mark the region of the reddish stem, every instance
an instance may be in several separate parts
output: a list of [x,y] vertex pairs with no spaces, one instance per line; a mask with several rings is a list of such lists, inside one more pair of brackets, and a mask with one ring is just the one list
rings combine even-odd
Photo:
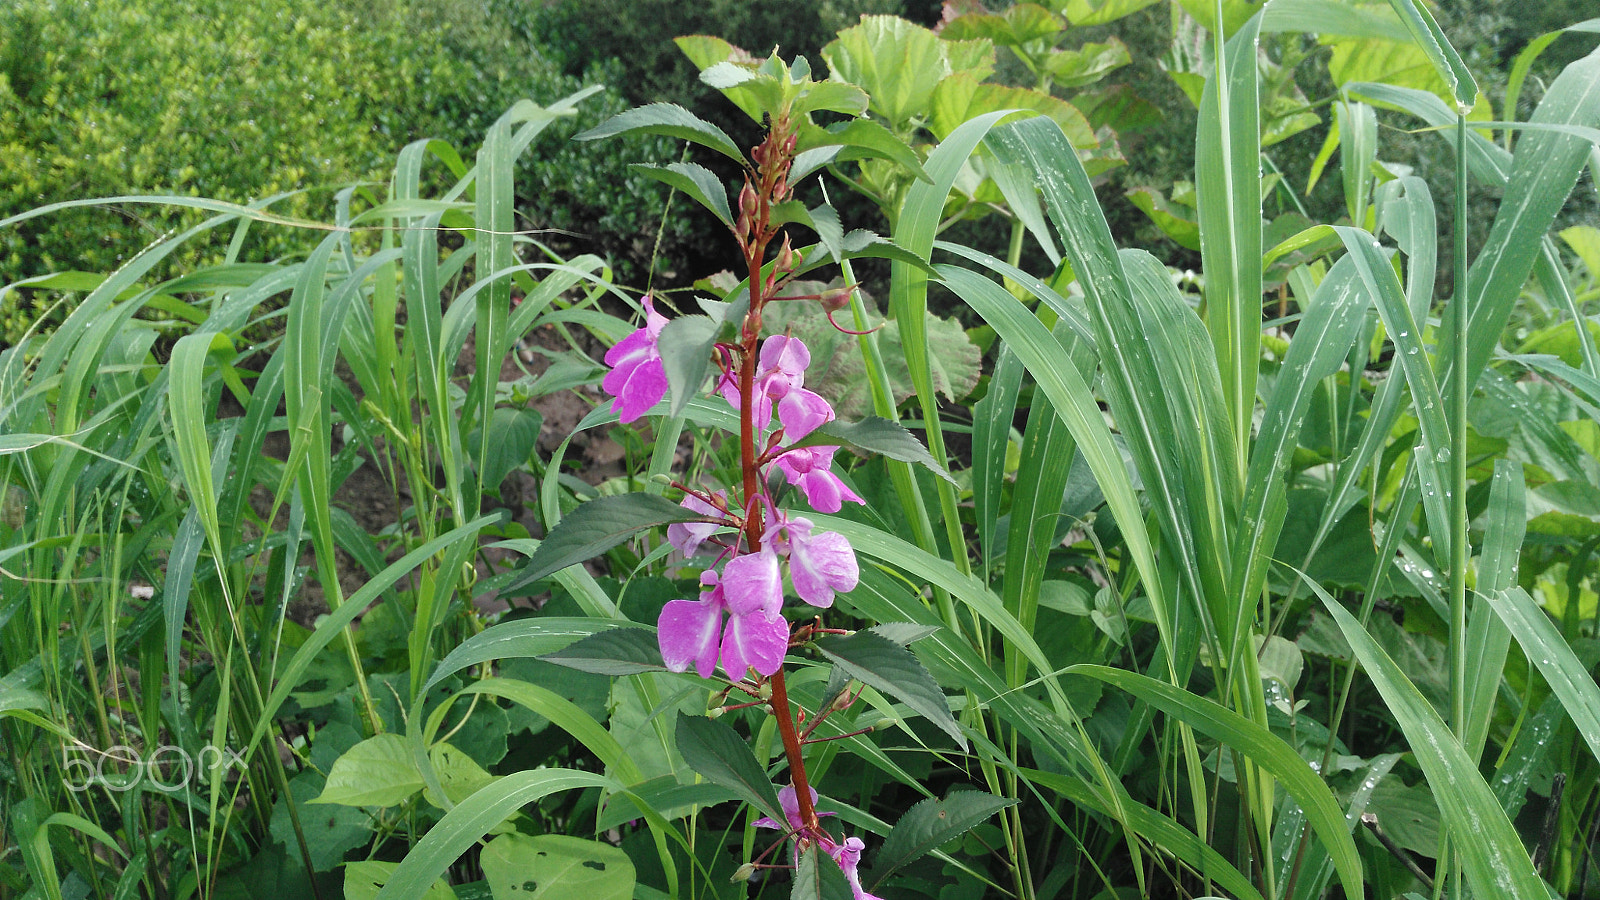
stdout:
[[771,677],[772,692],[771,707],[775,715],[789,765],[792,784],[795,790],[802,830],[814,832],[820,829],[803,761],[801,741],[797,733],[792,711],[787,695],[784,673],[781,668]]

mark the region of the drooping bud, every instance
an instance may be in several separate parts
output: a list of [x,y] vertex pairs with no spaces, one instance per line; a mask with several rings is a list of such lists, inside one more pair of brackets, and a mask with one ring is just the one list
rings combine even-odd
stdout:
[[849,305],[851,295],[855,289],[854,285],[830,289],[823,292],[818,299],[825,311],[829,313],[839,311]]
[[755,872],[755,864],[747,862],[740,866],[730,878],[730,882],[736,883],[749,881]]

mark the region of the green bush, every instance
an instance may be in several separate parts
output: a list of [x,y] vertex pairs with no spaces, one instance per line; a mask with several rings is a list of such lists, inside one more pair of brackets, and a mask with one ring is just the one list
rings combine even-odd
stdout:
[[[292,192],[271,208],[281,216],[331,221],[333,188],[361,180],[386,181],[397,149],[418,137],[442,137],[470,159],[477,139],[500,112],[522,96],[546,103],[573,92],[580,85],[530,46],[514,0],[387,0],[355,6],[284,0],[20,0],[0,6],[0,219],[52,202],[132,194],[173,194],[241,201]],[[0,284],[64,270],[109,271],[161,236],[198,218],[176,209],[140,204],[63,211],[0,229]],[[670,155],[670,143],[609,147],[600,155],[554,151],[575,128],[624,108],[619,96],[590,99],[581,119],[547,138],[538,171],[525,172],[536,191],[524,206],[534,225],[655,233],[659,216],[607,217],[627,189],[622,160]],[[321,235],[313,230],[259,226],[252,229],[245,256],[268,260],[303,251]],[[12,293],[0,303],[0,341],[13,342],[54,296]],[[191,245],[168,263],[176,272],[221,259],[227,235]]]

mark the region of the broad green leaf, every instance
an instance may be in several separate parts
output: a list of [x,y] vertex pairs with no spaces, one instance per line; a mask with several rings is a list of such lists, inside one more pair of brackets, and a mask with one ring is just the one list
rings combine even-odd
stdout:
[[1451,844],[1460,857],[1470,885],[1476,896],[1510,897],[1519,900],[1547,900],[1549,892],[1534,869],[1521,839],[1471,760],[1440,717],[1390,657],[1372,639],[1353,616],[1312,582],[1310,586],[1316,591],[1344,635],[1408,741],[1439,806],[1446,827],[1467,838]]
[[538,657],[572,644],[576,640],[604,630],[633,625],[625,620],[610,620],[593,618],[532,617],[495,624],[463,641],[438,664],[433,674],[423,688],[424,693],[434,685],[465,668],[493,660]]
[[1355,38],[1335,37],[1322,40],[1333,48],[1328,63],[1328,72],[1336,87],[1348,87],[1356,83],[1381,83],[1401,88],[1420,90],[1438,96],[1447,95],[1449,89],[1422,49],[1409,41],[1397,42],[1380,38]]
[[1319,35],[1374,38],[1403,43],[1410,39],[1408,31],[1398,19],[1375,7],[1354,5],[1340,0],[1273,0],[1264,7],[1260,29],[1262,33],[1301,32]]
[[932,93],[928,127],[941,141],[963,123],[988,113],[1006,110],[1033,111],[1048,117],[1058,124],[1076,148],[1092,148],[1100,144],[1087,120],[1078,109],[1066,101],[1033,89],[1012,87],[979,81],[967,73],[957,73],[940,82]]
[[926,115],[934,87],[952,71],[939,38],[932,31],[898,17],[877,15],[862,17],[859,24],[840,32],[837,39],[825,46],[821,52],[835,78],[862,88],[871,98],[870,109],[887,120],[893,130],[902,131],[913,118]]
[[1472,107],[1477,97],[1477,85],[1470,71],[1441,30],[1426,5],[1410,0],[1390,0],[1390,4],[1400,16],[1418,46],[1422,48],[1435,69],[1447,84],[1456,101],[1458,109],[1463,113]]
[[549,768],[513,773],[480,790],[448,812],[411,849],[404,860],[391,874],[377,896],[377,900],[398,900],[421,896],[438,877],[477,841],[521,807],[557,792],[595,787],[615,788],[614,782],[597,774],[562,768]]
[[1347,896],[1361,896],[1363,880],[1360,858],[1335,797],[1309,765],[1285,742],[1265,728],[1212,701],[1136,672],[1100,666],[1073,665],[1067,672],[1096,678],[1118,687],[1230,747],[1268,771],[1304,809],[1313,828],[1332,858]]
[[[879,158],[893,161],[921,180],[927,180],[920,157],[906,142],[879,123],[870,119],[857,119],[825,129],[803,126],[798,143],[801,152],[822,148],[837,147],[837,152],[831,159],[841,162],[862,159]],[[798,157],[794,167],[802,171],[791,171],[790,182],[797,182],[812,169],[802,169]]]
[[600,125],[574,136],[574,140],[586,141],[639,132],[663,135],[693,142],[717,151],[736,161],[743,162],[745,157],[735,142],[717,126],[699,118],[680,106],[667,103],[654,103],[628,110],[613,117]]
[[940,627],[930,626],[907,622],[884,622],[873,626],[869,630],[890,640],[902,646],[914,643],[939,631]]
[[1063,30],[1064,24],[1058,17],[1043,7],[1032,3],[1020,3],[1006,9],[1001,13],[968,12],[945,22],[939,36],[949,40],[987,39],[997,45],[1017,48],[1052,36]]
[[[374,860],[361,860],[345,863],[343,888],[345,900],[375,900],[381,888],[399,864]],[[418,900],[457,900],[457,895],[450,887],[447,881],[441,877],[433,882]]]
[[330,770],[322,792],[310,803],[333,803],[351,806],[389,807],[402,802],[422,789],[424,780],[412,756],[405,737],[387,732],[362,741],[339,757]]
[[830,636],[815,641],[815,648],[853,678],[896,698],[937,726],[965,750],[967,741],[950,713],[948,701],[936,682],[913,652],[885,636],[869,631],[859,631],[849,636]]
[[1600,759],[1600,689],[1586,666],[1577,657],[1568,641],[1561,634],[1547,615],[1521,587],[1513,587],[1484,595],[1494,610],[1505,623],[1529,659],[1539,670],[1571,718],[1596,759]]
[[738,794],[728,789],[712,783],[682,784],[671,774],[657,777],[631,787],[608,798],[606,805],[597,817],[596,828],[601,831],[621,826],[639,817],[641,811],[647,809],[654,810],[664,818],[671,819],[692,815],[704,808],[738,798]]
[[1097,82],[1113,71],[1132,62],[1127,47],[1113,35],[1106,43],[1086,43],[1076,50],[1051,52],[1046,59],[1045,67],[1056,85],[1063,88],[1079,88]]
[[482,479],[484,490],[497,490],[512,470],[527,462],[536,445],[543,418],[537,410],[496,407],[490,420],[488,445],[490,449]]
[[647,529],[672,523],[713,521],[659,496],[636,492],[614,497],[603,497],[584,503],[560,520],[525,563],[521,575],[501,591],[507,595],[565,568],[588,560]]
[[633,863],[626,852],[607,843],[559,834],[526,835],[513,833],[500,835],[488,843],[480,853],[479,861],[494,900],[564,900],[581,897],[585,900],[631,900],[636,877]]
[[663,663],[657,638],[652,629],[639,627],[635,628],[620,628],[602,631],[582,639],[559,651],[541,656],[546,661],[582,671],[611,676],[667,671]]
[[536,713],[573,737],[606,765],[610,774],[630,785],[643,781],[643,775],[632,757],[594,717],[576,704],[546,687],[511,678],[487,678],[472,683],[440,705],[430,715],[426,731],[429,738],[440,727],[454,700],[473,694],[485,694],[510,700]]
[[1059,0],[1054,0],[1052,6],[1062,11],[1074,25],[1080,27],[1106,24],[1127,16],[1157,2],[1157,0],[1067,0],[1063,3]]
[[733,228],[734,221],[727,199],[726,189],[719,179],[709,170],[697,164],[679,162],[662,167],[648,164],[631,164],[630,169],[679,190],[713,213],[726,227]]
[[942,799],[927,798],[915,804],[903,814],[887,837],[883,845],[872,857],[873,865],[867,884],[869,890],[875,889],[884,879],[898,869],[915,861],[939,846],[958,837],[998,812],[1016,804],[1017,800],[971,790],[952,790]]
[[958,40],[945,39],[943,43],[943,49],[952,73],[963,72],[981,80],[986,79],[994,73],[997,62],[997,52],[993,42],[986,39]]
[[746,741],[727,722],[679,713],[676,729],[676,747],[689,767],[712,782],[735,792],[740,798],[777,822],[786,822],[776,790]]
[[681,315],[668,322],[662,329],[658,343],[658,347],[669,384],[669,411],[672,416],[682,415],[690,400],[699,394],[704,385],[710,364],[712,347],[721,329],[719,324],[707,316],[695,315]]
[[955,480],[946,469],[935,461],[920,441],[899,423],[876,416],[868,416],[856,422],[831,421],[821,426],[794,446],[804,446],[840,444],[897,460],[921,465],[940,477],[954,484]]
[[851,900],[855,896],[838,863],[818,845],[813,842],[801,853],[796,865],[790,894],[791,900]]

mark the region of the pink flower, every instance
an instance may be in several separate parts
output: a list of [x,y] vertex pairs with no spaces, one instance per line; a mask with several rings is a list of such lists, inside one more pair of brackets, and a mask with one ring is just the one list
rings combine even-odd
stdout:
[[859,567],[853,549],[846,538],[832,531],[812,535],[813,523],[804,518],[795,518],[783,525],[787,536],[790,576],[797,595],[808,604],[821,608],[831,607],[835,591],[847,592],[855,588],[859,580]]
[[[758,827],[789,831],[795,836],[794,858],[797,866],[800,852],[799,843],[801,839],[813,842],[831,856],[839,865],[852,889],[854,900],[882,900],[864,890],[860,882],[859,867],[865,844],[860,838],[850,837],[840,844],[825,832],[808,830],[800,819],[796,791],[792,785],[788,785],[779,790],[780,804],[788,822],[786,827],[769,817],[759,818],[754,824]],[[818,801],[815,789],[810,789],[813,805]],[[835,815],[832,813],[818,813],[819,817]]]
[[[786,437],[791,441],[799,440],[821,425],[834,418],[834,412],[824,398],[803,387],[805,370],[810,362],[809,351],[801,340],[784,335],[776,335],[765,339],[761,348],[754,380],[754,423],[758,429],[766,429],[770,424],[775,406]],[[726,372],[718,383],[718,390],[735,409],[741,407],[741,394],[737,378]]]
[[646,325],[614,345],[606,354],[603,361],[613,369],[603,378],[602,387],[615,398],[613,408],[622,423],[636,421],[664,397],[669,386],[658,346],[659,335],[668,320],[656,312],[648,294],[643,301],[646,312]]
[[831,470],[833,456],[838,446],[815,446],[789,450],[778,457],[775,464],[779,471],[806,496],[808,503],[819,512],[836,513],[841,509],[843,500],[864,504],[863,499],[848,488]]
[[[713,534],[726,526],[720,523],[690,522],[692,523],[673,523],[667,527],[667,541],[687,558],[694,556],[700,544]],[[723,511],[704,501],[694,494],[687,494],[680,505],[688,510],[708,516],[720,518],[724,516]],[[717,491],[713,496],[726,504],[726,491]]]
[[726,607],[723,589],[715,572],[707,571],[701,575],[702,586],[707,588],[697,601],[678,599],[666,604],[658,618],[658,640],[665,665],[671,671],[684,672],[692,661],[701,678],[710,678],[714,673],[718,656],[722,614]]
[[783,600],[782,579],[778,557],[770,545],[757,553],[748,553],[730,560],[724,568],[723,583],[729,608],[736,616],[762,611],[770,616],[779,614]]
[[[782,598],[780,580],[777,602],[768,607],[769,599],[756,596],[748,591],[740,593],[742,600],[737,606],[728,601],[730,587],[745,584],[749,579],[743,574],[733,571],[731,562],[723,573],[734,580],[719,579],[714,571],[703,572],[700,580],[705,588],[698,601],[674,600],[665,605],[658,620],[658,639],[664,663],[670,671],[685,672],[692,661],[700,677],[709,678],[714,674],[719,655],[724,670],[731,679],[741,679],[753,667],[760,675],[771,675],[780,668],[788,646],[789,631],[788,622],[778,611]],[[730,613],[726,626],[721,623],[724,612]],[[763,554],[751,554],[739,559],[758,558]]]

